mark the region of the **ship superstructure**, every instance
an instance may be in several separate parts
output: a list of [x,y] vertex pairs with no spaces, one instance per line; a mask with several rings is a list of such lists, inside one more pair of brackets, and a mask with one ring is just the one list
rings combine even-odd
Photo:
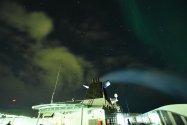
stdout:
[[63,102],[52,102],[48,104],[43,104],[34,106],[31,108],[38,111],[38,117],[33,118],[24,116],[9,115],[5,114],[0,114],[0,125],[58,125],[127,125],[134,124],[138,125],[142,124],[149,125],[187,125],[187,104],[179,104],[167,105],[153,110],[143,114],[126,114],[121,111],[120,106],[116,103],[118,102],[117,95],[118,94],[114,94],[114,98],[108,98],[106,91],[106,87],[110,84],[108,81],[104,82],[100,82],[99,80],[93,80],[89,86],[85,86],[87,89],[86,95],[83,99],[78,101],[73,99],[74,100]]
[[125,123],[123,117],[119,120],[120,119],[116,117],[121,115],[120,108],[117,104],[117,97],[113,98],[112,100],[108,98],[106,91],[106,87],[109,81],[105,82],[101,82],[98,80],[93,80],[87,88],[88,89],[86,94],[83,100],[80,101],[72,100],[73,101],[55,103],[45,104],[33,106],[32,108],[39,111],[38,114],[38,119],[36,125],[44,124],[49,125],[53,124],[56,125],[114,125],[118,124],[122,125]]

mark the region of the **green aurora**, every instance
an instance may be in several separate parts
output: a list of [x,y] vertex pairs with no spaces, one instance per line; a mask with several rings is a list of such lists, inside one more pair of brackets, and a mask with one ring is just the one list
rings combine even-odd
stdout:
[[[179,72],[183,72],[187,71],[187,48],[186,50],[187,42],[187,16],[185,13],[186,10],[185,5],[182,5],[181,1],[167,1],[169,0],[163,1],[157,1],[153,2],[153,1],[149,2],[144,0],[143,1],[131,0],[120,0],[121,9],[124,16],[124,21],[128,21],[136,37],[142,44],[157,48],[162,54],[167,62],[170,69],[175,70]],[[145,6],[141,6],[141,4],[146,4]]]

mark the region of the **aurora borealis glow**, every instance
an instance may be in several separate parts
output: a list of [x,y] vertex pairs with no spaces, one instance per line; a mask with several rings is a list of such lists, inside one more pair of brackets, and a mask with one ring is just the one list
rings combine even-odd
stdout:
[[[83,84],[88,84],[92,78],[106,76],[110,73],[113,74],[110,78],[118,78],[125,81],[113,81],[112,85],[115,89],[110,92],[117,92],[122,100],[120,102],[124,108],[125,99],[128,98],[129,107],[135,112],[144,112],[163,105],[174,103],[186,103],[186,97],[182,94],[186,94],[187,56],[187,9],[185,0],[172,0],[174,1],[164,0],[151,1],[143,0],[140,1],[136,0],[95,0],[91,1],[79,0],[68,1],[68,0],[57,1],[41,0],[23,1],[25,0],[13,1],[4,0],[0,2],[0,96],[1,100],[0,108],[11,104],[10,100],[15,99],[17,100],[15,105],[29,107],[34,104],[45,103],[49,103],[59,66],[62,65],[62,69],[56,95],[55,94],[54,101],[62,101],[73,98],[83,99],[85,91],[82,87]],[[130,82],[126,79],[129,74],[128,70],[134,73],[131,77]],[[182,92],[176,94],[171,92],[177,88]],[[120,74],[117,75],[114,73],[124,71]],[[140,107],[135,107],[137,102]],[[144,71],[147,71],[146,76]]]

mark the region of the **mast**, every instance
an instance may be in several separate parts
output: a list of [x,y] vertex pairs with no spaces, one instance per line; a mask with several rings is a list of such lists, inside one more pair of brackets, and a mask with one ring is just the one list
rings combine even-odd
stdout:
[[55,95],[57,84],[58,84],[59,76],[61,68],[61,64],[60,64],[58,72],[56,81],[54,89],[52,95],[50,104],[51,103],[53,103],[54,93]]

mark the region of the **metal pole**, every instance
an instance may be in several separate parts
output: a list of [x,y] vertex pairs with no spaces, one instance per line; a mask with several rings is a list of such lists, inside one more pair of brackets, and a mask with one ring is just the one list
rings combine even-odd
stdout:
[[81,112],[81,125],[83,125],[83,107],[82,105]]
[[61,65],[60,65],[57,77],[55,85],[54,90],[52,94],[51,101],[52,104],[53,102],[53,100],[56,89],[58,81],[61,68]]
[[38,125],[39,120],[40,116],[40,111],[38,114],[36,125]]

